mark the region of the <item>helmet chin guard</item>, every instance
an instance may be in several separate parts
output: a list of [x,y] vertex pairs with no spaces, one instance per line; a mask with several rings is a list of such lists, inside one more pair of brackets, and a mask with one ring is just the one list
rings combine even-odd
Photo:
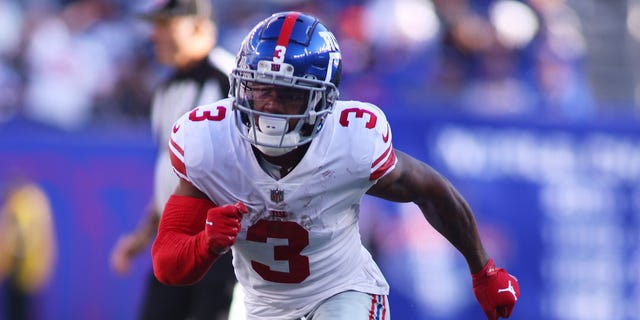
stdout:
[[[230,96],[234,98],[233,107],[235,114],[236,126],[243,138],[267,155],[276,156],[286,154],[301,145],[309,143],[321,130],[324,122],[339,94],[337,87],[339,83],[341,70],[341,55],[336,39],[328,29],[314,17],[297,12],[283,12],[275,14],[259,23],[244,40],[236,60],[236,67],[231,74],[231,88]],[[301,107],[300,112],[295,114],[279,114],[255,110],[250,88],[257,84],[302,90],[307,93]]]
[[[300,140],[300,133],[294,131],[288,132],[288,121],[285,119],[266,116],[260,116],[258,119],[258,130],[254,130],[255,126],[252,126],[249,130],[248,135],[250,139],[253,138],[254,140],[249,140],[254,146],[263,153],[269,156],[281,156],[295,149]],[[272,147],[275,146],[283,146],[281,145],[292,146],[290,147]],[[257,143],[259,141],[262,143]]]

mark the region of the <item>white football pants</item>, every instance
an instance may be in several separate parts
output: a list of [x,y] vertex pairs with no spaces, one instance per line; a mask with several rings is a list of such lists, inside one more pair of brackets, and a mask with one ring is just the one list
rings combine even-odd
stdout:
[[[375,295],[354,291],[348,291],[333,296],[322,302],[313,310],[307,315],[299,320],[390,320],[390,309],[386,295]],[[242,320],[246,319],[246,314],[244,308],[244,294],[240,285],[236,284],[229,316],[229,320]]]

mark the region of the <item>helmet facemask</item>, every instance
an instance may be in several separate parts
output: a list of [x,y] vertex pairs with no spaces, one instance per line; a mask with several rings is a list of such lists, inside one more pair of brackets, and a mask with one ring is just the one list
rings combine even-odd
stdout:
[[[235,98],[233,103],[236,114],[236,125],[244,138],[265,154],[271,156],[279,156],[287,153],[302,145],[309,143],[320,131],[323,123],[337,97],[337,90],[333,84],[317,80],[313,76],[303,77],[293,77],[293,66],[285,63],[274,63],[270,61],[259,61],[257,71],[246,68],[236,68],[231,75],[232,83],[232,94]],[[292,98],[290,102],[300,104],[297,112],[289,114],[277,114],[255,110],[257,95],[266,94],[255,88],[271,88],[266,91],[277,91],[278,99],[287,99]],[[275,69],[279,71],[270,71]]]

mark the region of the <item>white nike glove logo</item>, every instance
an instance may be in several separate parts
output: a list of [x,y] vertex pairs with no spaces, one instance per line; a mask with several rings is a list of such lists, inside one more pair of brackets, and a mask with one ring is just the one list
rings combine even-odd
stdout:
[[206,220],[206,224],[212,226],[213,226],[213,222],[208,220]]
[[508,282],[508,287],[503,289],[498,289],[498,293],[504,292],[508,292],[512,294],[513,294],[515,300],[517,301],[517,298],[516,293],[514,289],[510,280]]

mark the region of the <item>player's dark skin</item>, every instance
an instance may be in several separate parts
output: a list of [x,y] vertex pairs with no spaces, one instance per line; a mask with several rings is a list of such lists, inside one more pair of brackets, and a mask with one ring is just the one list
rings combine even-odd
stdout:
[[[489,257],[482,245],[470,207],[454,187],[442,176],[428,165],[394,148],[397,158],[397,163],[394,169],[381,179],[368,190],[367,194],[395,202],[413,202],[418,206],[429,223],[455,247],[462,253],[466,260],[471,273],[479,272],[488,261]],[[271,90],[271,93],[261,93],[259,102],[254,101],[254,110],[280,114],[295,114],[300,108],[294,105],[300,101],[280,96],[286,91]],[[254,152],[257,156],[261,156],[272,163],[287,168],[294,168],[303,158],[310,144],[305,144],[284,155],[275,157],[265,155],[254,147]],[[174,193],[176,195],[206,198],[208,197],[186,180],[181,179],[179,184]],[[293,123],[289,126],[294,127]]]

